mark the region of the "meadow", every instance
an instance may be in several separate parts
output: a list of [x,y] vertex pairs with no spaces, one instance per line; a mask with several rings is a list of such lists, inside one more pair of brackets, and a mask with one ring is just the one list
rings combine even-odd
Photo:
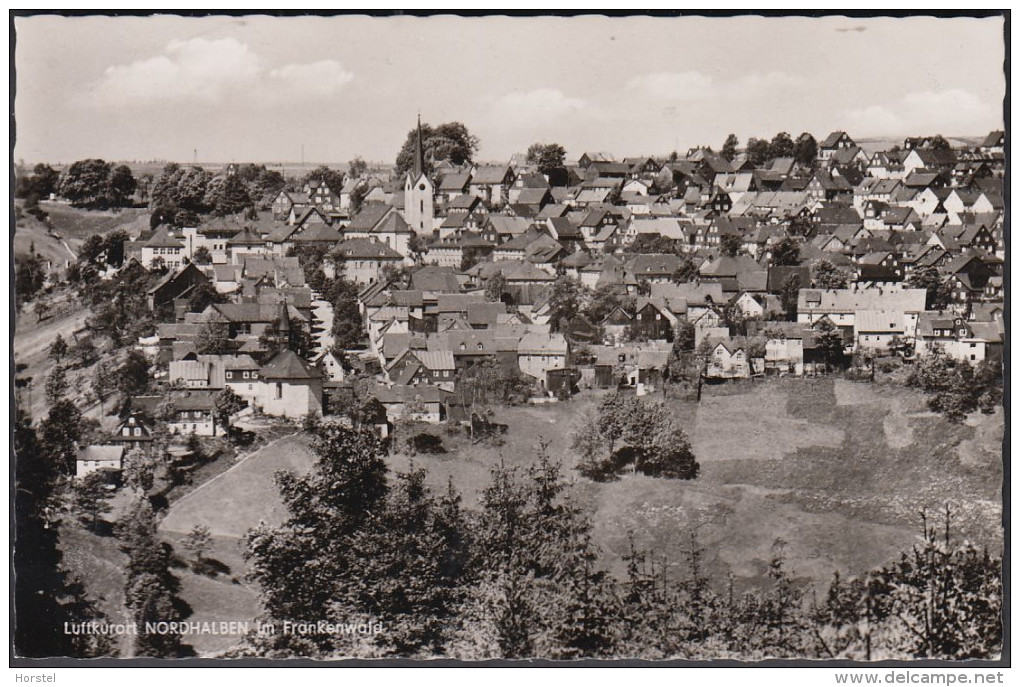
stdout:
[[[920,394],[894,385],[873,385],[823,377],[819,379],[780,379],[707,387],[701,403],[666,400],[689,433],[702,473],[693,481],[664,480],[629,474],[609,483],[595,483],[577,476],[569,437],[579,415],[598,400],[593,394],[559,404],[498,409],[497,420],[509,426],[502,445],[472,442],[463,431],[430,430],[442,436],[447,453],[411,456],[400,452],[387,457],[392,471],[406,470],[412,464],[427,468],[429,486],[440,491],[452,480],[467,508],[476,508],[494,465],[528,465],[543,442],[572,482],[568,497],[591,516],[605,566],[621,576],[631,539],[667,563],[673,573],[682,577],[692,545],[703,550],[703,561],[714,582],[722,587],[731,574],[738,589],[764,581],[769,559],[779,551],[794,577],[822,593],[834,572],[855,575],[894,560],[918,539],[923,508],[934,518],[950,503],[956,534],[1001,553],[1002,414],[974,417],[962,425],[952,425],[926,410]],[[295,435],[272,443],[174,503],[161,525],[162,535],[180,551],[179,540],[197,523],[210,527],[216,541],[210,555],[229,571],[213,578],[180,569],[183,598],[192,606],[197,620],[244,620],[257,614],[257,593],[245,583],[240,544],[245,531],[262,521],[276,525],[286,516],[271,476],[279,469],[307,472],[314,463],[306,435]],[[191,637],[199,654],[208,655],[227,648],[229,637]]]

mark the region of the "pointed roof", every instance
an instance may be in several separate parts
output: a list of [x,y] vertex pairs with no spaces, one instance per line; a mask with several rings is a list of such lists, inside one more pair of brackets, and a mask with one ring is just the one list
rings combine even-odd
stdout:
[[263,245],[265,241],[253,232],[250,227],[246,226],[239,232],[227,241],[227,246],[254,246]]
[[261,369],[260,374],[263,379],[317,379],[322,376],[311,365],[289,349],[284,349],[275,356]]
[[414,165],[413,171],[415,180],[421,177],[425,169],[422,130],[420,115],[419,113],[417,123],[417,131],[415,148]]

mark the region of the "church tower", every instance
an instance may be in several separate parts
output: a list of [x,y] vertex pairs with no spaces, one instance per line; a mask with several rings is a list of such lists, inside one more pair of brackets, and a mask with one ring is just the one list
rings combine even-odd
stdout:
[[434,224],[434,187],[426,171],[424,159],[424,150],[420,114],[418,119],[414,161],[414,166],[405,179],[404,214],[406,220],[412,231],[420,236],[427,237],[432,235]]

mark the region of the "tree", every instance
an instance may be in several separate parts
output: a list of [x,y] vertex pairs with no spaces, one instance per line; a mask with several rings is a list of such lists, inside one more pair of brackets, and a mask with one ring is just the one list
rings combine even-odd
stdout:
[[545,144],[541,143],[534,143],[527,149],[527,163],[536,166],[539,172],[543,174],[547,174],[564,166],[564,161],[566,153],[565,149],[561,145],[554,143]]
[[[359,156],[358,156],[349,161],[348,166],[348,177],[356,179],[360,178],[365,175],[368,169],[367,163]],[[337,193],[341,189],[335,189]]]
[[768,155],[769,159],[774,159],[782,157],[794,157],[796,152],[796,146],[789,134],[786,132],[780,132],[774,136],[768,147]]
[[96,347],[92,336],[82,336],[71,348],[69,352],[77,358],[80,366],[85,367],[92,363],[95,359],[97,355]]
[[685,283],[689,281],[694,281],[701,273],[693,258],[689,255],[681,255],[676,267],[669,279],[674,283]]
[[130,205],[134,194],[137,188],[137,183],[130,168],[125,165],[120,165],[112,169],[109,180],[109,184],[111,200],[114,205],[119,207]]
[[785,237],[775,244],[771,250],[771,264],[774,266],[795,266],[799,264],[800,256],[800,250],[798,242],[794,239],[789,237]]
[[230,417],[247,407],[248,403],[233,390],[229,387],[226,387],[214,397],[214,404],[217,423],[225,427],[230,427]]
[[52,193],[56,192],[59,181],[59,174],[54,168],[47,164],[43,163],[39,163],[33,169],[34,175],[31,179],[31,190],[43,198],[48,198]]
[[47,404],[51,407],[66,396],[69,387],[67,382],[64,368],[60,365],[55,365],[46,378],[45,385],[45,396]]
[[212,285],[211,281],[205,281],[196,285],[192,290],[188,298],[188,311],[194,313],[203,313],[210,305],[217,304],[226,303],[227,299],[226,295],[221,293]]
[[986,360],[976,366],[950,358],[941,347],[936,347],[931,353],[917,361],[907,381],[907,385],[919,388],[926,394],[929,408],[933,411],[942,413],[950,422],[962,422],[967,415],[978,410],[990,414],[1001,403],[1003,386],[1001,372],[997,365]]
[[[287,511],[287,518],[279,528],[263,525],[249,532],[245,539],[245,555],[252,577],[259,585],[263,606],[268,616],[275,619],[333,618],[346,612],[348,605],[335,603],[337,599],[347,600],[345,585],[363,577],[350,575],[355,567],[372,561],[358,561],[352,550],[352,539],[382,510],[388,489],[384,450],[380,439],[371,428],[353,429],[334,423],[321,423],[311,446],[318,458],[310,474],[300,477],[288,472],[277,473],[276,482]],[[332,636],[315,635],[302,637],[311,644],[305,650],[330,649],[334,640]],[[306,573],[312,568],[317,572],[313,578]]]
[[731,133],[727,137],[721,149],[721,156],[731,162],[735,157],[737,152],[737,148],[739,144],[739,140],[735,134]]
[[[170,560],[169,549],[157,537],[155,515],[147,498],[141,496],[134,501],[118,522],[116,530],[128,555],[124,596],[125,603],[139,627],[145,629],[146,623],[171,622],[183,619],[180,600],[174,595],[179,583],[169,570]],[[135,640],[135,656],[171,658],[180,656],[182,649],[180,633],[159,633],[139,632]]]
[[59,332],[48,349],[48,357],[59,365],[62,360],[68,353],[68,345]]
[[303,187],[307,185],[316,186],[324,181],[333,192],[338,194],[343,187],[344,181],[344,176],[342,172],[337,170],[332,169],[325,165],[320,165],[306,174],[303,178],[300,185]]
[[46,658],[55,656],[92,657],[115,654],[115,650],[105,636],[72,635],[65,632],[64,622],[103,621],[108,619],[85,594],[82,585],[67,573],[58,544],[60,518],[56,491],[63,469],[47,454],[21,409],[15,409],[12,436],[12,514],[13,616],[16,620],[12,629],[12,649],[19,657]]
[[209,549],[212,543],[212,537],[208,527],[197,523],[185,537],[182,543],[185,549],[189,551],[195,556],[195,560],[200,563],[202,560],[202,554]]
[[145,393],[148,389],[150,384],[149,369],[150,365],[148,360],[142,352],[135,349],[130,349],[117,373],[118,389],[126,395],[137,395]]
[[350,206],[349,211],[352,216],[358,214],[363,207],[364,201],[370,191],[369,185],[365,183],[358,183],[350,193]]
[[209,185],[213,178],[211,173],[198,166],[183,167],[175,163],[169,163],[164,168],[158,180],[154,183],[150,199],[150,207],[163,210],[161,215],[164,220],[171,215],[176,226],[183,226],[182,221],[187,216],[179,216],[181,210],[196,214],[205,214],[209,209],[205,202]]
[[796,316],[798,304],[798,300],[801,284],[799,275],[792,274],[785,278],[780,287],[780,298],[783,309],[786,314],[788,319],[792,320]]
[[690,352],[694,351],[696,343],[696,330],[694,324],[685,318],[678,320],[674,333],[674,338],[672,346],[673,350],[683,352]]
[[948,308],[952,302],[952,286],[948,279],[944,280],[936,267],[932,266],[916,268],[904,284],[909,288],[926,290],[926,309],[942,311]]
[[27,255],[19,254],[15,256],[15,294],[19,304],[31,300],[42,288],[45,282],[46,273],[44,264],[39,256],[34,254]]
[[130,487],[144,495],[154,487],[157,464],[152,455],[138,448],[134,448],[125,455],[123,463],[124,482]]
[[206,246],[200,246],[193,252],[192,261],[197,265],[207,265],[212,264],[212,257],[210,252]]
[[496,271],[486,282],[484,293],[485,300],[491,302],[500,302],[507,287],[507,282],[501,271]]
[[583,301],[585,287],[577,280],[562,274],[552,285],[548,300],[549,308],[549,322],[553,332],[559,332],[581,308]]
[[616,474],[627,465],[631,465],[633,470],[652,476],[686,479],[695,479],[700,469],[685,433],[676,423],[671,413],[663,404],[646,402],[636,397],[614,394],[603,399],[596,410],[586,415],[576,427],[572,437],[572,447],[582,458],[579,469],[585,476],[595,479],[604,479]]
[[804,132],[797,139],[794,153],[794,157],[797,163],[806,166],[812,166],[817,156],[817,141],[811,134]]
[[[427,124],[421,124],[426,173],[432,174],[436,162],[447,161],[455,165],[470,163],[479,146],[479,140],[469,132],[466,126],[459,122],[448,122],[433,128]],[[417,128],[410,130],[396,160],[396,175],[400,176],[413,169],[418,132]]]
[[60,195],[70,201],[73,207],[92,209],[104,209],[112,206],[110,179],[112,165],[100,159],[87,159],[74,162],[68,169],[60,185]]
[[332,332],[335,347],[341,350],[345,350],[355,348],[360,345],[365,335],[364,325],[357,301],[358,286],[344,277],[340,276],[332,281],[325,295],[334,307]]
[[52,405],[47,416],[41,424],[38,437],[41,455],[51,464],[53,471],[72,476],[76,470],[76,460],[77,444],[81,436],[82,415],[74,403],[62,399]]
[[768,158],[769,148],[769,143],[765,139],[748,138],[746,149],[746,153],[749,159],[754,165],[759,166],[763,165]]
[[118,229],[112,231],[107,234],[104,241],[105,261],[108,266],[117,267],[122,267],[124,260],[124,242],[129,240],[128,234],[123,230]]
[[847,274],[837,268],[829,261],[823,259],[816,264],[814,268],[814,283],[817,288],[826,289],[843,289],[847,288],[848,278]]
[[238,213],[253,206],[253,202],[243,181],[236,175],[230,175],[211,180],[206,189],[203,205],[212,209],[213,214],[217,216],[224,216]]
[[207,354],[220,355],[230,350],[231,342],[228,324],[219,322],[206,322],[201,325],[196,333],[195,342],[197,352],[201,354]]
[[733,257],[739,254],[743,247],[744,242],[743,237],[738,234],[732,233],[726,233],[721,236],[720,241],[720,249],[723,255]]
[[71,494],[73,511],[77,514],[80,521],[95,530],[100,516],[111,511],[108,501],[109,493],[106,488],[107,480],[105,471],[99,470],[90,473],[84,477],[75,481]]
[[816,326],[815,341],[816,346],[821,349],[827,365],[844,365],[845,353],[843,336],[839,330],[831,321],[825,318]]
[[952,147],[948,140],[944,138],[941,134],[934,136],[931,142],[931,148],[934,150],[948,151],[952,150]]

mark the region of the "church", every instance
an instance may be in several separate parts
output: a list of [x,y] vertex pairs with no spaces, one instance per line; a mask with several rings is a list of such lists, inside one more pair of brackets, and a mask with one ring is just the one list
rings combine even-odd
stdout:
[[406,175],[404,191],[404,213],[405,219],[411,230],[420,236],[426,238],[431,237],[434,227],[434,186],[426,171],[421,123],[419,115],[413,169]]

